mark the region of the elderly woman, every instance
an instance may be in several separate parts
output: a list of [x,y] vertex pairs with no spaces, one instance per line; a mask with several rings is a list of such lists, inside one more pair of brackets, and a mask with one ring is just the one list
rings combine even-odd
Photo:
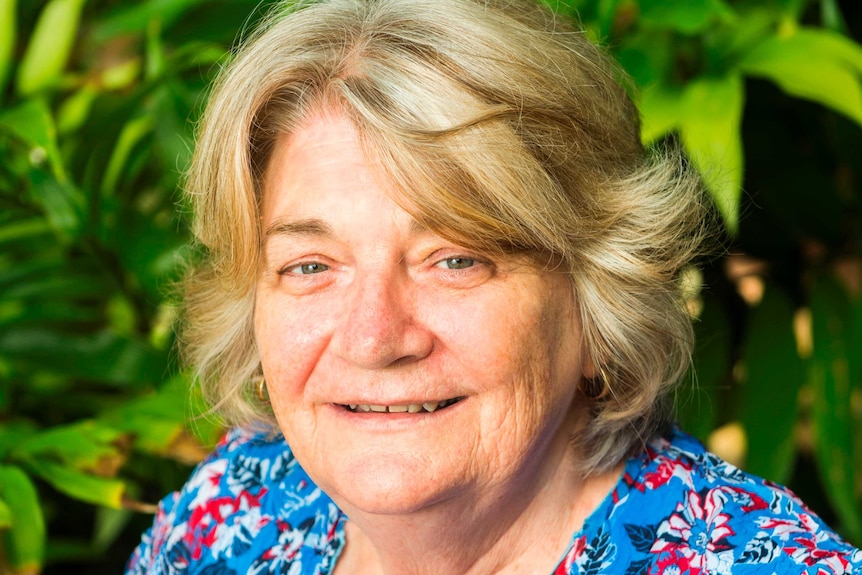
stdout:
[[790,493],[722,462],[673,426],[667,396],[687,369],[693,337],[676,278],[700,246],[705,212],[696,181],[671,154],[648,160],[640,143],[636,110],[618,83],[620,72],[582,35],[565,29],[545,10],[524,0],[331,0],[275,13],[224,71],[209,102],[187,184],[205,257],[187,281],[184,349],[215,409],[236,426],[181,490],[163,501],[153,527],[131,559],[128,573],[299,574],[847,573],[862,569],[862,553],[843,542]]

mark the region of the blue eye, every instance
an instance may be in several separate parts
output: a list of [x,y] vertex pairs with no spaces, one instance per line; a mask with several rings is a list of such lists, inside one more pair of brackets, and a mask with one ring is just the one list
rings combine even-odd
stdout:
[[321,273],[329,269],[329,266],[316,262],[309,262],[296,265],[286,269],[285,272],[300,275],[309,275]]
[[452,257],[441,261],[438,265],[447,269],[455,270],[466,269],[475,265],[475,260],[467,257]]

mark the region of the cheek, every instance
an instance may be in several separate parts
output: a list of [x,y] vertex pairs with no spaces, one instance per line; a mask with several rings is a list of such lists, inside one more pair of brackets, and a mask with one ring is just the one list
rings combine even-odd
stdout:
[[272,392],[296,393],[313,372],[330,338],[331,330],[328,319],[322,315],[317,307],[312,305],[299,305],[294,301],[284,301],[279,298],[264,295],[258,298],[255,316],[255,338],[258,346],[262,367]]
[[515,374],[513,380],[514,393],[523,404],[515,407],[522,413],[528,413],[535,419],[542,421],[551,412],[565,413],[569,411],[581,373],[580,332],[577,321],[565,296],[559,294],[529,306],[523,304],[513,311],[513,316],[519,320],[510,326],[507,355],[513,358],[511,368]]

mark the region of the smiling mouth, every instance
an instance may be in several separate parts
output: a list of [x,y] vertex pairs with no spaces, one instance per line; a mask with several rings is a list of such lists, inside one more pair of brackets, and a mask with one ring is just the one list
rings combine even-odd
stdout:
[[413,414],[424,413],[430,413],[444,409],[460,401],[463,397],[458,397],[437,402],[428,402],[411,404],[393,405],[353,404],[342,405],[346,410],[356,413],[409,413]]

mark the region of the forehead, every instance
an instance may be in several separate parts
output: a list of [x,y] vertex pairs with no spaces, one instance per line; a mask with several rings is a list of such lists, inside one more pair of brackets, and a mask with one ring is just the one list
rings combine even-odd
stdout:
[[268,234],[275,218],[292,221],[301,221],[309,216],[317,218],[330,214],[350,212],[358,209],[356,202],[361,195],[365,203],[373,206],[382,214],[392,209],[391,182],[376,160],[368,158],[361,146],[358,131],[347,117],[341,114],[323,113],[311,116],[291,133],[282,137],[276,142],[264,178],[261,216],[265,234]]
[[[410,136],[400,132],[380,131],[373,121],[337,104],[317,106],[275,141],[263,175],[261,214],[264,234],[274,214],[307,210],[322,213],[344,209],[350,189],[365,187],[378,188],[381,208],[393,202],[414,221],[414,225],[465,247],[500,256],[539,256],[543,263],[547,261],[547,250],[537,238],[525,236],[524,211],[533,212],[529,197],[534,193],[522,171],[509,165],[518,163],[518,156],[505,153],[513,147],[510,141],[503,145],[499,138],[488,138],[487,129],[475,127],[433,137],[428,133]],[[324,197],[314,191],[322,186],[343,192]]]
[[273,202],[276,196],[297,196],[296,201],[307,194],[308,188],[317,188],[324,184],[346,184],[371,175],[370,167],[359,145],[358,133],[352,123],[340,114],[316,113],[301,122],[295,130],[278,138],[275,143],[264,175],[263,196],[264,209]]

